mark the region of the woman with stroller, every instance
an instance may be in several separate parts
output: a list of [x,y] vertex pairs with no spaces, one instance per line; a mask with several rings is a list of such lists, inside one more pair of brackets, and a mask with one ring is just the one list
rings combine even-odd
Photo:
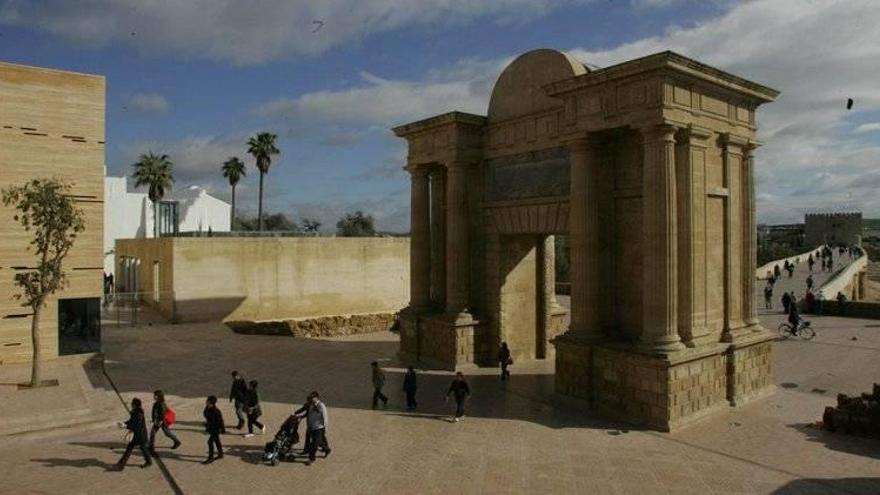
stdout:
[[248,387],[245,404],[245,409],[247,416],[247,422],[248,432],[245,437],[252,437],[254,434],[254,426],[258,427],[262,435],[265,431],[265,426],[258,420],[262,413],[260,403],[260,397],[258,391],[258,382],[255,380],[251,380]]

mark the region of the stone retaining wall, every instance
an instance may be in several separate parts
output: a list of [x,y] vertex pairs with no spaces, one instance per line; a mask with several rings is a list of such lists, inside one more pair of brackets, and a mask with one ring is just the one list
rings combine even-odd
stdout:
[[327,337],[391,331],[398,326],[398,315],[394,313],[376,313],[371,314],[343,315],[268,321],[231,321],[226,323],[231,329],[237,333],[252,335],[273,335],[309,338]]

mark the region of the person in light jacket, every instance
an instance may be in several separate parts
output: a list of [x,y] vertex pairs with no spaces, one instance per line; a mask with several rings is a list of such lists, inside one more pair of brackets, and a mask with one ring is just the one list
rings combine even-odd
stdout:
[[317,391],[312,391],[308,397],[306,406],[304,405],[305,411],[302,416],[306,419],[307,427],[307,441],[306,439],[308,460],[305,464],[309,465],[316,460],[317,449],[320,448],[324,453],[325,458],[329,456],[331,451],[326,435],[327,429],[329,425],[327,409],[323,402],[320,401],[320,397]]

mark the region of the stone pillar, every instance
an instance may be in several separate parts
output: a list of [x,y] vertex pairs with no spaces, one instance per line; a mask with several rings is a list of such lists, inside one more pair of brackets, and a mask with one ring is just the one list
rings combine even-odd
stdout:
[[758,144],[751,140],[744,148],[744,153],[742,165],[741,184],[743,195],[742,203],[743,209],[743,227],[742,231],[743,239],[743,258],[742,281],[743,314],[744,324],[753,329],[757,329],[758,322],[755,293],[756,279],[755,273],[757,266],[757,234],[754,177],[754,151]]
[[677,287],[677,269],[678,253],[675,162],[675,126],[666,123],[641,129],[644,147],[642,192],[643,228],[643,265],[642,330],[638,347],[645,351],[655,353],[668,353],[685,348],[678,334],[677,307],[678,302]]
[[599,242],[598,183],[597,139],[592,136],[575,140],[568,143],[570,158],[570,196],[569,226],[571,298],[569,336],[583,340],[594,340],[602,335],[598,324],[599,268]]
[[411,166],[407,168],[411,175],[411,215],[410,292],[410,309],[419,310],[427,308],[430,302],[430,234],[429,211],[429,188],[428,169],[423,166]]
[[679,132],[675,157],[676,172],[678,246],[678,308],[678,332],[681,338],[689,348],[709,343],[713,340],[708,333],[706,322],[707,309],[705,268],[706,264],[706,169],[705,171],[707,140],[712,134],[711,130],[692,125]]
[[468,310],[469,298],[469,274],[470,276],[468,229],[469,224],[467,187],[468,173],[468,163],[459,161],[454,161],[447,164],[446,197],[446,307],[447,313],[455,316],[456,320],[470,320],[471,316]]
[[446,228],[446,182],[445,171],[441,166],[432,170],[430,174],[430,186],[431,204],[430,208],[431,234],[431,299],[435,305],[441,308],[445,308],[446,302],[446,244],[445,234]]
[[[734,240],[736,218],[741,219],[739,237],[742,238],[743,213],[742,200],[745,196],[742,191],[744,185],[741,180],[743,167],[742,148],[748,142],[743,138],[727,133],[721,135],[724,186],[726,190],[724,221],[724,299],[724,320],[722,334],[722,342],[732,342],[744,334],[743,311],[744,307],[742,286],[744,256],[743,252],[744,240],[738,243]],[[740,187],[734,187],[733,178],[736,177]],[[734,176],[734,169],[740,171],[739,176]],[[748,299],[754,299],[753,295]]]

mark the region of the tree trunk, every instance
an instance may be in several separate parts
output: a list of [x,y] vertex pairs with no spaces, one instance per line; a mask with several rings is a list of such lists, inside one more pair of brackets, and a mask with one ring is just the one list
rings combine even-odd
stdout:
[[263,183],[264,173],[260,171],[259,193],[258,210],[258,231],[262,232],[263,228],[263,218],[262,214],[263,210]]
[[230,230],[235,232],[235,193],[236,187],[234,184],[232,187],[231,216],[230,221]]
[[34,310],[31,327],[32,339],[32,363],[31,386],[33,388],[39,387],[42,383],[42,359],[41,338],[39,326],[40,319],[42,308],[42,301]]

